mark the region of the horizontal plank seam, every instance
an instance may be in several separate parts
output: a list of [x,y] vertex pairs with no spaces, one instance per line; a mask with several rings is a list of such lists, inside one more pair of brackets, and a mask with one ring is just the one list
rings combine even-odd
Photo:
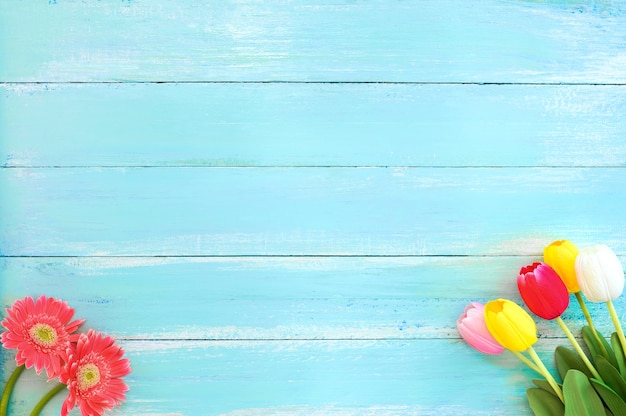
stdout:
[[127,337],[116,337],[117,340],[131,342],[137,341],[138,342],[170,342],[181,341],[196,342],[200,341],[213,342],[264,342],[287,341],[300,341],[311,342],[320,341],[324,342],[331,341],[406,341],[416,340],[414,341],[431,340],[451,340],[462,339],[459,337],[412,337],[408,338],[394,337],[389,337],[379,338],[373,337],[347,338],[149,338]]
[[288,84],[305,85],[310,84],[319,85],[323,84],[376,85],[380,84],[385,85],[467,85],[490,86],[606,86],[621,87],[626,86],[624,82],[511,82],[467,81],[347,81],[331,80],[327,81],[317,80],[306,81],[286,80],[197,80],[152,80],[142,81],[136,80],[118,81],[114,80],[94,81],[0,81],[0,85],[79,85],[124,84],[260,84]]
[[[123,259],[160,258],[164,259],[171,258],[219,258],[223,259],[234,258],[322,258],[505,258],[510,257],[515,258],[533,256],[539,256],[543,253],[533,253],[529,254],[402,254],[398,255],[390,254],[269,254],[265,255],[253,254],[223,255],[199,254],[182,254],[138,255],[24,255],[0,255],[0,259],[86,259],[119,258]],[[621,253],[615,253],[619,256]]]
[[[400,342],[413,341],[432,341],[436,340],[443,341],[460,341],[463,339],[459,336],[443,337],[439,336],[431,337],[388,337],[380,338],[372,337],[350,338],[141,338],[117,336],[116,340],[127,342],[226,342],[319,342],[343,342],[366,341],[396,341]],[[566,336],[539,336],[538,338],[544,340],[566,340]]]
[[200,169],[316,169],[320,168],[333,169],[625,169],[626,165],[455,165],[339,165],[227,165],[229,166],[215,165],[177,164],[155,165],[14,165],[6,164],[0,167],[6,169],[120,169],[170,169],[177,168]]

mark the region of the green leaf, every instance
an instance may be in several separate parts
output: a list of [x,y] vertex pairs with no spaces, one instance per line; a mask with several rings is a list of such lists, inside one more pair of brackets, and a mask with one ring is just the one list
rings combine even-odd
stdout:
[[613,414],[622,415],[626,415],[626,402],[613,390],[610,387],[596,379],[590,379],[591,384],[607,406]]
[[589,378],[593,376],[580,356],[572,350],[563,346],[558,346],[555,350],[555,359],[557,370],[562,380],[563,380],[570,369],[575,369],[581,371]]
[[596,416],[605,414],[604,405],[585,374],[572,368],[567,374],[564,381],[563,390],[565,405],[565,416]]
[[[596,357],[602,355],[602,350],[593,332],[589,326],[584,326],[582,329],[582,333],[583,339],[585,343],[591,354],[591,358],[595,361]],[[598,336],[607,353],[608,357],[606,357],[613,366],[617,368],[618,364],[613,351],[610,345],[599,331],[595,330]]]
[[618,333],[614,332],[611,337],[611,343],[613,347],[620,374],[622,378],[626,379],[626,358],[617,334]]
[[598,356],[596,360],[596,367],[598,372],[602,378],[605,384],[617,393],[622,399],[626,400],[626,383],[619,373],[617,369],[610,364],[604,357]]
[[565,409],[564,405],[557,396],[541,388],[530,388],[526,392],[530,407],[535,416],[560,416],[565,414]]
[[533,384],[539,388],[553,395],[558,398],[555,391],[547,380],[543,379],[532,379]]

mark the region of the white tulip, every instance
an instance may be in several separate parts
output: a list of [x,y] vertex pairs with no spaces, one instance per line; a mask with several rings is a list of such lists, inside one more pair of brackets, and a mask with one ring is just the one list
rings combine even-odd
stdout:
[[581,290],[587,299],[592,302],[608,302],[616,299],[622,294],[625,282],[623,267],[614,252],[608,247],[604,245],[596,245],[596,246],[580,250],[575,262],[576,277]]

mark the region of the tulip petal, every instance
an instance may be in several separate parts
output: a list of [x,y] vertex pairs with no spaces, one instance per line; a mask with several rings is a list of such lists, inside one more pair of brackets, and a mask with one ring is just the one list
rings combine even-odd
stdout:
[[578,283],[574,264],[579,251],[577,247],[574,244],[567,240],[556,240],[548,246],[544,248],[544,262],[552,267],[565,284],[569,293],[576,293],[581,290]]
[[487,354],[498,354],[502,353],[504,349],[494,338],[488,330],[485,322],[483,305],[477,302],[473,302],[465,308],[464,312],[457,321],[457,329],[462,338],[471,346],[480,352]]
[[488,302],[485,306],[485,320],[488,330],[492,335],[501,345],[510,350],[519,352],[527,350],[531,346],[537,341],[536,328],[534,321],[526,311],[510,300],[500,299]]
[[581,290],[587,299],[593,302],[606,302],[614,300],[620,296],[624,289],[624,273],[623,268],[616,255],[608,246],[598,245],[597,246],[581,250],[575,262],[575,268],[578,280]]
[[529,309],[535,314],[544,319],[551,320],[561,315],[567,308],[569,304],[569,293],[564,283],[555,271],[548,265],[544,263],[533,263],[532,265],[524,267],[520,270],[517,281],[519,292]]
[[[458,328],[459,332],[465,341],[471,346],[477,350],[483,353],[488,354],[499,354],[503,352],[503,347],[494,340],[493,341],[487,338],[483,335],[473,330],[462,324]],[[486,334],[490,335],[489,333]]]

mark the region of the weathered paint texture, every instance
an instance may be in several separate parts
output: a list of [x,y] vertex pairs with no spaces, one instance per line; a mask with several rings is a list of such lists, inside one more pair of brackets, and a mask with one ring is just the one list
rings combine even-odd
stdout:
[[[542,248],[554,239],[567,238],[579,245],[609,244],[626,264],[626,1],[335,1],[64,1],[34,2],[0,1],[0,306],[7,307],[17,298],[46,294],[67,300],[88,325],[117,337],[133,363],[128,401],[112,415],[339,416],[370,415],[531,415],[524,395],[534,375],[508,353],[495,357],[478,354],[460,340],[454,323],[468,302],[507,297],[519,302],[514,279],[520,267],[541,259]],[[49,386],[28,370],[15,391],[10,415],[26,415]],[[540,355],[550,364],[553,348],[567,342],[554,323],[538,321]],[[613,330],[603,305],[589,305],[603,333]],[[12,351],[0,351],[1,380],[5,381],[14,367]],[[582,326],[583,316],[574,304],[563,317],[573,328]],[[41,415],[59,414],[61,395]],[[626,317],[626,300],[618,299],[615,307]]]

